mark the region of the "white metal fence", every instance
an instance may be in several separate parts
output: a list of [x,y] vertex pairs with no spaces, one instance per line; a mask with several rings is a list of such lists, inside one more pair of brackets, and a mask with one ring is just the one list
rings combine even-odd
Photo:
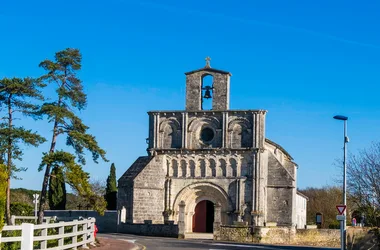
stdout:
[[[24,223],[20,225],[10,226],[5,226],[0,234],[0,243],[14,243],[21,242],[21,250],[46,249],[62,250],[65,249],[77,249],[78,247],[87,248],[87,244],[95,244],[95,238],[94,234],[95,228],[95,218],[88,218],[90,219],[76,220],[68,222],[63,222],[47,224],[48,223],[37,225],[28,223]],[[32,219],[35,217],[26,217],[25,219]]]

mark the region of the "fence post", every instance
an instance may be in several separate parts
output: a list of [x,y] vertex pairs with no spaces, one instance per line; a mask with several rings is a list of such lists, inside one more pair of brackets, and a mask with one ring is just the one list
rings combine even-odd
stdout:
[[91,240],[90,244],[94,246],[96,246],[95,243],[95,237],[94,232],[95,234],[95,218],[91,218],[90,221],[90,240]]
[[[47,240],[43,240],[40,245],[41,249],[47,249]],[[48,230],[49,229],[45,228],[41,230],[41,236],[48,236]],[[46,222],[42,223],[45,224],[49,224]]]
[[27,223],[23,223],[22,226],[22,233],[21,250],[33,250],[33,246],[34,228],[34,224]]
[[13,215],[11,217],[11,225],[15,225],[16,217],[17,216]]
[[[77,245],[76,247],[77,241],[77,234],[76,234],[78,231],[78,224],[77,224],[73,226],[73,233],[75,234],[72,238],[72,244],[74,244],[76,245],[72,248],[75,250],[77,249]],[[74,220],[75,223],[79,221],[78,220]]]
[[88,224],[87,220],[83,220],[84,223],[82,225],[82,231],[83,233],[82,238],[82,242],[84,243],[81,247],[84,249],[89,249],[88,245],[87,247],[88,236],[88,232],[87,234],[88,228]]
[[63,238],[59,238],[58,241],[58,247],[63,246],[64,246],[64,225],[63,224],[60,228],[59,226],[59,235]]

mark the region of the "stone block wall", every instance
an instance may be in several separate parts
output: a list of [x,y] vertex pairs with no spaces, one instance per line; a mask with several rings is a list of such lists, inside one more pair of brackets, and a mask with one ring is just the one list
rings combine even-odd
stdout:
[[[221,111],[214,110],[210,111],[201,111],[197,112],[191,111],[155,111],[149,112],[149,151],[168,149],[187,149],[191,150],[216,148],[217,149],[224,148],[233,149],[256,148],[263,148],[265,139],[265,117],[266,111],[260,110],[231,110]],[[209,142],[205,143],[200,139],[201,130],[206,127],[212,129],[215,137]]]
[[133,223],[141,223],[145,220],[152,220],[153,223],[163,223],[163,219],[164,203],[165,199],[164,197],[164,193],[166,170],[163,163],[164,157],[165,156],[160,155],[153,157],[153,158],[141,171],[134,180],[133,197]]
[[203,78],[208,75],[211,75],[213,78],[213,100],[212,110],[229,110],[230,73],[217,70],[214,70],[210,68],[204,68],[204,69],[192,72],[186,73],[186,110],[196,111],[197,110],[202,110],[202,92]]
[[294,178],[287,170],[270,151],[268,154],[268,179],[267,198],[267,222],[277,222],[277,225],[287,226],[291,226],[293,222],[296,205],[295,192]]
[[122,223],[118,226],[118,232],[120,233],[133,234],[149,236],[174,237],[178,238],[178,225],[172,224],[146,224],[140,223],[136,224]]

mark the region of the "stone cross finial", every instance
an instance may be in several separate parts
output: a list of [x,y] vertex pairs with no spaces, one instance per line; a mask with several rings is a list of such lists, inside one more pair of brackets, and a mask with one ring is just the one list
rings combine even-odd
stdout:
[[211,66],[210,67],[210,62],[211,58],[208,56],[204,59],[206,60],[206,64],[205,68],[210,68]]

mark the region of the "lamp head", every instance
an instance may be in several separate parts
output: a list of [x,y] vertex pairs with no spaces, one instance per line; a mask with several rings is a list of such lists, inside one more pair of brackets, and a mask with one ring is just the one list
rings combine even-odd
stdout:
[[334,119],[341,120],[345,121],[348,120],[348,117],[340,115],[337,115],[333,117]]

